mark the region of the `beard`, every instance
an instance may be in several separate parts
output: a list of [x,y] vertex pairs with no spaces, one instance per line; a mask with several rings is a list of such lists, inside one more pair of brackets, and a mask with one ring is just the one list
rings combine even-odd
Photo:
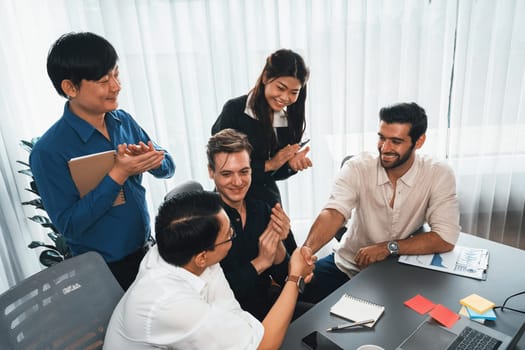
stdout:
[[[399,154],[394,152],[384,153],[383,153],[379,150],[381,165],[382,165],[384,169],[394,169],[401,166],[407,162],[409,160],[412,153],[414,149],[413,145],[407,152],[402,155]],[[382,155],[394,155],[398,157],[397,161],[391,162],[385,162],[382,157]]]

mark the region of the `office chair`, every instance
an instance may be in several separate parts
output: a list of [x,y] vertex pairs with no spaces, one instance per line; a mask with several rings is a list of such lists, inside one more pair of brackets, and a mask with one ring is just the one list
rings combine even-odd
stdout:
[[164,200],[168,200],[176,194],[181,193],[192,191],[196,191],[203,190],[203,186],[198,182],[193,180],[190,180],[183,182],[176,186],[165,195]]
[[0,349],[18,350],[61,349],[73,350],[78,349],[102,349],[106,328],[114,308],[119,301],[124,292],[100,255],[95,252],[89,252],[63,261],[29,277],[0,295]]
[[[347,230],[346,224],[344,224],[336,233],[334,237],[335,237],[338,242],[340,241],[343,235]],[[347,161],[354,156],[352,155],[348,155],[344,157],[340,165],[340,168],[342,168],[346,161]]]

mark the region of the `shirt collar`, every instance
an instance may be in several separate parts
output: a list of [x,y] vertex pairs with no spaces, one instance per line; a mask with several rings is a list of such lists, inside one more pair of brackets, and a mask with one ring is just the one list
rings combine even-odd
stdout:
[[410,169],[400,178],[407,186],[412,187],[415,183],[417,179],[418,169],[419,171],[420,165],[420,157],[416,154],[414,158],[414,161]]
[[[254,201],[252,197],[246,196],[244,199],[245,204],[246,208],[247,211],[251,211],[253,206],[254,206]],[[224,209],[228,214],[230,212],[237,213],[239,212],[234,208],[230,206],[221,199],[221,203]]]
[[172,265],[168,263],[161,257],[157,247],[155,244],[148,252],[144,260],[146,270],[147,269],[162,269],[166,271],[171,275],[185,281],[193,287],[200,295],[207,285],[207,277],[211,275],[216,268],[216,264],[205,269],[203,273],[199,276],[196,275],[181,267]]
[[[414,162],[408,171],[399,179],[407,186],[412,187],[417,179],[417,174],[419,166],[419,161],[420,159],[416,153],[415,157]],[[377,159],[377,184],[380,186],[390,182],[386,171],[381,164],[379,156]]]
[[[273,121],[274,119],[273,127],[287,127],[288,125],[288,121],[286,117],[286,113],[284,108],[283,110],[282,110],[278,112],[274,112],[274,116]],[[252,92],[249,92],[245,108],[244,113],[251,117],[253,119],[258,119],[255,114],[253,110],[248,106],[250,106],[250,102],[253,96]]]
[[[65,102],[63,116],[66,122],[72,127],[82,140],[85,144],[91,137],[96,129],[90,124],[86,121],[76,115],[70,110],[69,106],[69,102]],[[121,120],[113,110],[112,112],[108,112],[105,116],[106,120],[106,124],[108,128],[112,125],[114,125],[113,121],[118,124],[121,124]]]

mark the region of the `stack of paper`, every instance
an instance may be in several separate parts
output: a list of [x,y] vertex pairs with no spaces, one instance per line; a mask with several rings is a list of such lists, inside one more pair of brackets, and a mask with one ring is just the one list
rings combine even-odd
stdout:
[[398,260],[401,263],[422,267],[429,269],[435,270],[482,280],[486,279],[486,272],[488,268],[489,256],[488,250],[483,248],[474,248],[456,245],[452,251],[444,253],[439,253],[423,255],[401,255]]
[[460,304],[464,306],[469,318],[477,320],[496,320],[496,315],[494,311],[495,304],[491,301],[476,294],[472,294],[460,300]]

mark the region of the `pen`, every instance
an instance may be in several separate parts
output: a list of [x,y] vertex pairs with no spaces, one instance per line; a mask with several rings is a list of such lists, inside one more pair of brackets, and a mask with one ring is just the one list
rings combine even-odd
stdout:
[[361,321],[352,323],[348,323],[336,326],[326,329],[326,331],[332,331],[350,328],[354,327],[359,326],[365,325],[369,323],[374,322],[374,319],[369,319]]
[[301,148],[307,144],[310,140],[311,139],[308,139],[299,143],[300,148]]

